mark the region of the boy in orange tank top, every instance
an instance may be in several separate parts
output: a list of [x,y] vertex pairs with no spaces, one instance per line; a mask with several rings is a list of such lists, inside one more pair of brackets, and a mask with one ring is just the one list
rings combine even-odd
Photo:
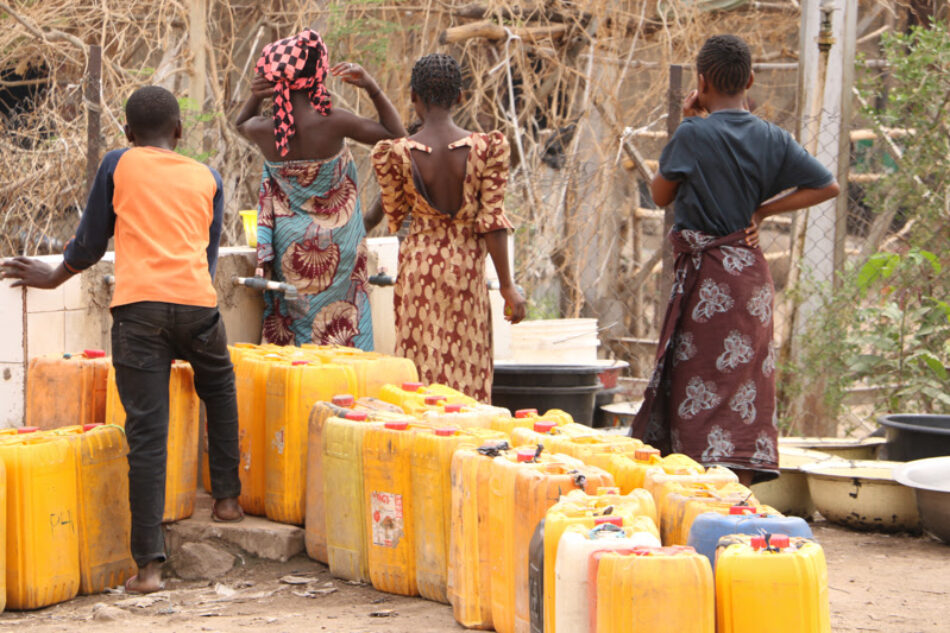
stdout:
[[206,404],[214,520],[237,521],[244,517],[236,497],[240,494],[236,396],[233,371],[213,283],[223,216],[223,188],[220,176],[211,168],[174,152],[182,133],[179,106],[174,94],[153,85],[135,91],[127,101],[125,134],[133,147],[107,152],[100,166],[75,236],[67,245],[62,263],[56,267],[20,256],[2,262],[3,277],[18,280],[12,285],[51,289],[96,263],[105,253],[110,237],[115,237],[115,287],[112,304],[112,345],[117,387],[127,418],[130,506],[132,518],[131,549],[139,571],[125,584],[128,593],[146,593],[162,589],[161,570],[166,556],[162,529],[169,411],[169,378],[172,359],[188,360],[194,369],[196,391]]

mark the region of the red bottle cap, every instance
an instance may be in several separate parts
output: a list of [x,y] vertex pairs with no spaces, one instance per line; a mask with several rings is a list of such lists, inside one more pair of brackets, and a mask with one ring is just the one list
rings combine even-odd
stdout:
[[639,461],[648,461],[652,455],[660,455],[660,450],[653,448],[643,448],[641,449],[637,449],[634,454],[634,458]]
[[362,411],[351,411],[346,414],[345,419],[355,421],[366,421],[368,417],[367,413]]
[[83,353],[85,357],[92,359],[100,358],[104,358],[106,355],[106,351],[99,349],[86,349]]
[[463,405],[461,404],[445,404],[444,407],[444,413],[459,413],[462,411]]
[[752,506],[733,506],[729,508],[729,515],[734,515],[755,514],[756,507]]
[[790,546],[790,539],[788,535],[780,534],[772,534],[769,540],[770,546],[780,549],[787,548]]
[[595,525],[610,524],[614,525],[618,527],[623,527],[623,519],[621,516],[612,515],[606,516],[596,517],[594,521]]
[[89,423],[91,424],[86,424],[82,427],[84,432],[89,431],[97,427],[105,425],[102,423]]
[[423,383],[417,382],[404,382],[401,386],[402,390],[415,393],[424,386]]
[[535,459],[536,453],[534,449],[524,449],[517,451],[517,462],[529,462]]
[[440,437],[447,437],[455,435],[457,433],[457,429],[453,428],[435,428],[435,434]]
[[407,430],[409,426],[409,422],[399,421],[385,422],[385,427],[386,429],[402,431]]
[[534,431],[541,433],[549,433],[557,426],[556,422],[548,421],[544,420],[540,420],[535,422],[534,427]]
[[351,408],[355,403],[355,399],[353,395],[347,394],[340,394],[333,396],[331,403],[335,405],[344,408]]
[[599,487],[596,491],[596,495],[619,495],[621,490],[617,487]]
[[522,409],[516,411],[514,417],[518,419],[522,419],[538,415],[538,409]]
[[753,549],[758,550],[765,549],[766,545],[765,537],[761,536],[752,536],[750,540],[750,544]]
[[441,395],[429,395],[425,397],[424,401],[426,405],[434,406],[446,400],[446,397]]
[[39,432],[39,427],[31,426],[25,426],[17,428],[17,434],[19,435],[31,433]]
[[291,362],[292,366],[294,366],[309,365],[311,361],[305,360],[296,360]]

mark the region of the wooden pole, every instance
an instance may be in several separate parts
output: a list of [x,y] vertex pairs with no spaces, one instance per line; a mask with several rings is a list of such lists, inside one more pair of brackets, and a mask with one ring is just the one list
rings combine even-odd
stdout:
[[[674,221],[674,204],[665,207],[661,246],[663,267],[659,282],[659,291],[654,320],[655,326],[660,327],[664,312],[664,307],[670,295],[672,287],[674,260],[672,250],[666,242],[666,237],[672,229]],[[671,139],[682,118],[683,85],[683,65],[674,64],[670,66],[670,79],[668,97],[667,133]]]
[[834,269],[836,273],[833,280],[836,289],[840,286],[842,273],[846,264],[847,218],[850,199],[848,186],[851,160],[851,141],[850,134],[854,99],[852,93],[855,75],[855,64],[857,32],[857,17],[858,9],[857,0],[845,0],[840,39],[842,64],[839,130],[838,162],[836,176],[842,190],[836,201],[835,228]]
[[92,44],[88,49],[88,56],[84,90],[84,97],[87,113],[87,138],[86,179],[87,191],[91,189],[97,173],[101,155],[101,101],[100,94],[102,66],[101,46]]
[[194,100],[199,111],[204,110],[205,96],[206,68],[207,54],[207,26],[208,0],[189,0],[189,45],[192,55],[192,63],[190,74],[189,96]]

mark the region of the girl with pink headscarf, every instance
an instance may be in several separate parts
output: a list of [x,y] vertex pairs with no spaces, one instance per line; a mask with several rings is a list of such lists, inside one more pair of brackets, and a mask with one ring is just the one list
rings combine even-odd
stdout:
[[[259,273],[296,286],[299,298],[289,300],[277,292],[266,292],[262,341],[284,345],[309,343],[346,345],[372,350],[373,338],[367,288],[367,257],[365,233],[357,187],[357,169],[345,139],[369,144],[406,135],[397,111],[375,81],[359,64],[343,63],[330,67],[326,46],[318,33],[309,29],[297,35],[267,45],[259,59],[251,85],[251,93],[235,122],[241,134],[258,146],[265,159],[259,197],[257,254]],[[377,122],[334,107],[325,81],[330,74],[366,91],[380,116]],[[271,96],[274,100],[273,115],[260,115],[262,102]]]

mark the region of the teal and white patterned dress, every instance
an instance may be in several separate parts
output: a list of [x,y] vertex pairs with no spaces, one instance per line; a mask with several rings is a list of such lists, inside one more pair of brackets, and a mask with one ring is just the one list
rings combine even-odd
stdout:
[[372,324],[367,289],[367,253],[363,221],[357,187],[357,170],[349,149],[345,146],[336,156],[325,160],[265,161],[259,198],[257,259],[259,264],[272,263],[272,279],[294,285],[300,294],[296,300],[288,300],[279,292],[266,291],[262,341],[281,345],[336,344],[371,350],[373,346]]

